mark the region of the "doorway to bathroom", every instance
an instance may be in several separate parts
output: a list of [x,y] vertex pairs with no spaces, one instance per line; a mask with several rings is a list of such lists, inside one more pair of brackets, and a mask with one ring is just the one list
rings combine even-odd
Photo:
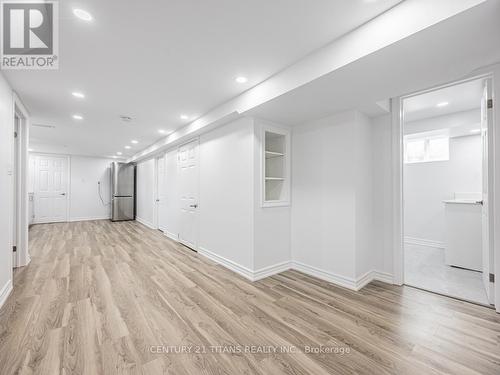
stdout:
[[491,81],[487,77],[450,85],[404,98],[402,102],[403,121],[402,126],[403,156],[402,179],[404,284],[483,305],[491,305],[493,296],[492,262],[490,243],[490,208],[488,202],[489,178],[488,151],[490,138],[488,132],[491,127]]

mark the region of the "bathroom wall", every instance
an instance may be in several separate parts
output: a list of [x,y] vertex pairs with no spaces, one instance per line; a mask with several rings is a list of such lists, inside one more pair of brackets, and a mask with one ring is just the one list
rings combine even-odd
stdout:
[[[450,139],[450,161],[443,161],[408,164],[404,164],[404,222],[405,240],[412,242],[425,242],[441,248],[444,242],[444,207],[443,200],[453,199],[455,192],[480,192],[482,188],[482,168],[481,139],[480,135],[469,135]],[[421,130],[429,130],[421,124],[413,124]],[[475,117],[478,122],[480,117]],[[429,123],[429,119],[424,122]]]

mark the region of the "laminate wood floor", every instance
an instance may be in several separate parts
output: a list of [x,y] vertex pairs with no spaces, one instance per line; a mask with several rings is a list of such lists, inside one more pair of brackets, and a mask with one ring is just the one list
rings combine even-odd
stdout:
[[500,374],[500,316],[490,309],[431,294],[411,288],[372,283],[359,292],[353,292],[291,270],[254,284],[169,240],[160,233],[135,222],[113,223],[106,221],[35,225],[30,231],[31,265],[15,271],[14,291],[0,312],[0,374],[90,374],[320,374]]

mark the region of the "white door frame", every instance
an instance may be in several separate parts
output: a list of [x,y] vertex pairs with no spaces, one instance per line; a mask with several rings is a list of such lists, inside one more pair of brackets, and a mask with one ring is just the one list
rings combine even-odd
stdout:
[[[493,206],[494,215],[488,219],[493,220],[495,231],[490,237],[493,241],[494,264],[492,266],[497,278],[494,289],[496,310],[500,313],[500,261],[500,162],[495,162],[496,156],[500,151],[500,116],[495,116],[495,110],[500,104],[498,93],[500,93],[500,65],[474,75],[471,75],[464,79],[450,82],[445,84],[392,99],[392,146],[393,164],[392,168],[393,206],[393,283],[397,285],[404,285],[404,239],[403,170],[403,100],[407,98],[466,82],[481,79],[490,79],[493,83],[493,100],[494,104],[493,117],[493,129],[489,132],[490,142],[493,146],[489,151],[489,170],[493,173],[489,178],[493,183],[494,189],[489,192],[489,201]],[[499,197],[498,201],[495,197]]]
[[29,139],[30,117],[29,113],[18,96],[14,92],[13,97],[13,112],[12,117],[14,121],[16,116],[20,119],[18,139],[19,139],[18,158],[18,162],[16,174],[19,190],[16,194],[17,204],[13,201],[13,210],[17,210],[16,215],[16,222],[12,224],[17,226],[17,238],[16,240],[17,244],[15,260],[15,267],[27,266],[31,259],[29,254],[28,243],[29,213],[28,193],[29,159]]
[[[71,159],[70,155],[51,153],[46,153],[32,152],[31,155],[35,157],[38,156],[53,157],[66,158],[67,164],[67,189],[66,198],[67,202],[66,209],[66,220],[60,222],[70,222],[71,220],[70,216],[71,194]],[[33,224],[39,224],[35,219]],[[35,211],[36,213],[36,206]]]

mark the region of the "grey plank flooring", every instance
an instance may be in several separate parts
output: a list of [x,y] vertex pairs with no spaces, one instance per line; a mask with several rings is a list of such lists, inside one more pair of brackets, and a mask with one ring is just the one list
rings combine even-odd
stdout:
[[30,231],[31,265],[15,271],[14,291],[0,311],[0,374],[89,374],[371,374],[500,374],[500,317],[493,310],[406,287],[398,287],[375,282],[358,292],[347,290],[295,271],[290,271],[252,283],[136,222],[89,221],[85,222],[36,225]]

